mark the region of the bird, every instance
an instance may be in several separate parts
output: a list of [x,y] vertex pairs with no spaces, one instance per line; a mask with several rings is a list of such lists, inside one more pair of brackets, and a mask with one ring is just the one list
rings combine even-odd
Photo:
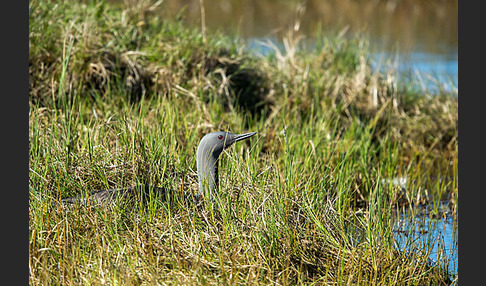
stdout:
[[[218,167],[220,154],[235,143],[249,138],[257,134],[257,132],[252,132],[240,134],[235,134],[225,131],[218,131],[207,134],[203,137],[198,145],[196,157],[197,165],[197,172],[199,184],[198,194],[196,196],[197,199],[211,196],[215,192],[218,185]],[[118,189],[106,189],[93,191],[88,195],[82,195],[61,199],[61,204],[65,206],[80,203],[86,203],[90,205],[98,205],[111,204],[122,198],[125,202],[131,202],[141,193],[143,198],[149,196],[151,191],[163,192],[165,188],[150,186],[140,186],[138,187],[129,187]]]
[[206,135],[200,141],[197,151],[197,171],[199,183],[199,195],[201,196],[210,195],[214,191],[218,184],[218,165],[219,157],[223,150],[227,149],[236,142],[247,139],[257,134],[257,132],[253,132],[241,134],[234,134],[230,132],[221,131],[217,132],[213,132]]

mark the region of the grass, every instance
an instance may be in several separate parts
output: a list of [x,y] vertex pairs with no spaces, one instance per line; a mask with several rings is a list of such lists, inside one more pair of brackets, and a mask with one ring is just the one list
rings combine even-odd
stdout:
[[[29,24],[29,86],[29,276],[30,284],[303,284],[414,285],[452,283],[446,271],[447,261],[436,264],[427,263],[427,254],[400,252],[393,240],[394,211],[398,208],[447,200],[455,216],[457,197],[457,96],[418,94],[413,88],[399,86],[394,74],[373,74],[367,61],[367,46],[365,38],[346,39],[337,35],[319,33],[320,45],[311,52],[298,52],[298,40],[289,35],[287,49],[264,57],[257,57],[245,51],[243,42],[216,34],[206,34],[187,28],[181,20],[159,18],[152,3],[145,1],[123,7],[102,2],[30,1]],[[259,131],[257,136],[237,144],[223,154],[220,163],[220,190],[216,196],[197,206],[186,199],[186,194],[197,192],[195,152],[200,139],[204,134],[221,129],[237,133]],[[161,197],[151,199],[148,205],[125,207],[122,203],[109,207],[91,209],[83,207],[64,209],[55,206],[58,199],[98,189],[127,187],[137,185],[155,185],[169,190]],[[394,177],[408,178],[405,189],[388,181]]]

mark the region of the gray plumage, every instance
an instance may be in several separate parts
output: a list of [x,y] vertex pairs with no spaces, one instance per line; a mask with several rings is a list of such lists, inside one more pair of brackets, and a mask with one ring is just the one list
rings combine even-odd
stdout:
[[89,194],[83,194],[73,197],[66,198],[61,200],[62,205],[79,204],[85,204],[90,206],[101,205],[107,205],[116,203],[118,200],[122,201],[124,205],[128,206],[132,206],[138,201],[148,201],[151,193],[154,194],[158,193],[159,195],[164,193],[165,189],[163,188],[151,186],[140,186],[136,187],[129,187],[117,189],[109,189],[97,190],[93,191]]
[[[246,139],[258,133],[256,132],[247,133],[238,135],[230,132],[218,131],[206,135],[201,139],[197,151],[197,169],[199,184],[199,195],[203,196],[212,194],[217,187],[218,181],[218,159],[223,150],[229,147],[236,142]],[[63,205],[83,203],[94,205],[113,203],[120,199],[127,202],[132,201],[136,198],[143,198],[148,196],[150,192],[156,191],[162,193],[166,190],[158,187],[146,186],[139,187],[130,187],[118,189],[109,189],[93,191],[90,195],[84,195],[62,199],[61,202]]]
[[197,170],[199,182],[199,194],[205,196],[206,194],[211,195],[218,183],[218,159],[223,150],[229,147],[236,142],[246,139],[258,133],[256,132],[247,133],[238,135],[230,132],[218,131],[220,132],[215,132],[205,135],[200,142],[197,151]]

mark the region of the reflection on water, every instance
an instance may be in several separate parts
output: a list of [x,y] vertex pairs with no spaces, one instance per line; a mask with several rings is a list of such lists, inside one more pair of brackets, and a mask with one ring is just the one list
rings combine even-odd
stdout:
[[208,33],[218,31],[231,35],[236,35],[251,41],[255,39],[270,39],[277,43],[291,31],[294,36],[303,36],[311,41],[317,36],[319,30],[323,33],[340,31],[347,28],[347,36],[359,34],[367,36],[370,40],[370,46],[373,56],[372,62],[376,70],[381,70],[380,58],[385,55],[394,57],[398,54],[396,71],[405,78],[412,78],[418,82],[419,88],[434,91],[440,90],[457,94],[458,82],[458,0],[429,1],[409,0],[396,1],[390,0],[376,0],[372,1],[360,0],[326,0],[288,1],[266,0],[165,0],[161,6],[160,14],[165,17],[173,17],[180,13],[186,23],[194,27],[204,27]]
[[431,264],[438,264],[445,268],[448,263],[448,271],[452,278],[457,275],[458,265],[458,253],[457,226],[456,221],[448,209],[447,203],[441,203],[438,207],[436,215],[431,215],[432,206],[422,208],[410,209],[399,215],[394,228],[395,238],[398,246],[400,250],[412,253],[427,253]]
[[[165,0],[161,6],[165,12],[166,16],[175,15],[184,8],[184,21],[193,26],[201,26],[201,15],[204,15],[204,24],[209,31],[221,31],[227,34],[240,36],[246,38],[270,37],[283,38],[291,28],[294,32],[311,38],[315,37],[318,29],[322,27],[324,31],[337,31],[348,27],[351,34],[362,33],[367,34],[383,49],[389,48],[396,49],[398,44],[401,51],[406,52],[414,49],[418,45],[424,46],[428,52],[439,53],[443,48],[454,47],[457,51],[458,35],[458,0],[429,1],[413,0],[403,0],[399,1],[389,0],[291,0],[287,1],[267,0]],[[203,11],[200,9],[203,2]]]

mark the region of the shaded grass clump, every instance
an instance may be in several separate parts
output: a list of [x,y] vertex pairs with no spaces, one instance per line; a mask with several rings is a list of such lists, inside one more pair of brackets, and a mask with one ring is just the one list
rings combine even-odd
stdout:
[[[103,1],[92,6],[80,4],[80,13],[55,14],[60,10],[68,11],[67,2],[56,3],[39,1],[30,2],[30,50],[29,59],[30,97],[33,102],[45,106],[57,106],[60,87],[46,76],[60,76],[62,63],[64,41],[71,41],[72,47],[71,59],[67,68],[71,77],[66,79],[65,89],[79,90],[90,90],[82,94],[100,97],[121,95],[133,103],[145,96],[166,96],[174,86],[186,87],[195,83],[207,81],[212,89],[204,92],[204,101],[215,100],[228,110],[239,110],[248,111],[257,116],[268,109],[267,90],[263,76],[242,54],[229,53],[227,48],[217,43],[217,39],[205,42],[197,31],[184,30],[182,22],[167,22],[157,17],[140,20],[141,15],[152,7],[143,1],[138,12],[124,10],[129,16],[118,18],[122,14],[123,8],[111,5],[109,9]],[[60,29],[55,32],[47,31],[54,26],[62,27],[64,31]],[[237,48],[234,42],[230,48],[233,52]],[[70,90],[61,90],[68,94]]]

